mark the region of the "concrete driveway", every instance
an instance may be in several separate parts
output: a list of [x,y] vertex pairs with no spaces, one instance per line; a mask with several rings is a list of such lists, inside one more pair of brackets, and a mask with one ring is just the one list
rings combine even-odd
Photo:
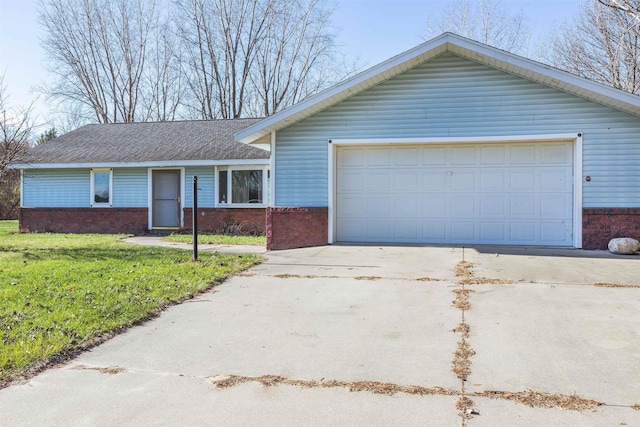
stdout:
[[640,257],[616,257],[604,252],[547,249],[348,246],[331,246],[268,253],[268,260],[198,298],[169,309],[158,318],[134,328],[57,369],[47,371],[27,382],[0,390],[0,425],[301,425],[388,426],[393,425],[496,426],[500,425],[549,426],[558,425],[597,426],[640,425]]

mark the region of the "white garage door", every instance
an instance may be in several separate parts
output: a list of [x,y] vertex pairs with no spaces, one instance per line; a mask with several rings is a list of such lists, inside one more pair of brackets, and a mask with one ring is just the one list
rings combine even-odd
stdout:
[[342,147],[338,149],[336,192],[336,227],[338,241],[365,242],[451,243],[572,246],[572,171],[573,145],[568,142],[552,143],[526,143],[431,146],[372,146]]

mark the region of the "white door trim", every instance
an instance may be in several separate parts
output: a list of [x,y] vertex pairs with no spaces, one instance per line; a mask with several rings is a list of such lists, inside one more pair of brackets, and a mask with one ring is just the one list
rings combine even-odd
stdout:
[[180,172],[180,211],[180,228],[184,228],[184,207],[186,190],[185,181],[185,167],[163,167],[161,168],[148,168],[148,230],[152,230],[153,224],[153,170],[179,170]]
[[341,146],[366,145],[402,145],[455,144],[503,143],[569,141],[573,143],[573,247],[582,248],[582,167],[583,133],[578,133],[565,134],[526,135],[508,136],[458,137],[430,138],[396,138],[374,139],[328,139],[328,243],[333,244],[336,240],[336,199],[337,149]]

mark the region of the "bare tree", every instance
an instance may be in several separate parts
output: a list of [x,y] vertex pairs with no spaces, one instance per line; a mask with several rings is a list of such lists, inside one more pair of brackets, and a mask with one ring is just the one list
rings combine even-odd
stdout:
[[630,14],[636,18],[640,20],[640,3],[636,0],[598,0],[599,3],[605,6],[619,10]]
[[335,60],[335,40],[331,33],[329,19],[332,11],[324,0],[190,0],[187,5],[181,5],[180,33],[185,51],[183,66],[192,100],[190,107],[194,116],[205,119],[220,118],[235,118],[245,116],[268,116],[302,99],[349,74],[351,70],[342,74],[335,71],[341,69],[340,64],[332,64],[328,67],[330,61]]
[[[640,93],[640,23],[633,15],[619,8],[610,7],[597,0],[593,0],[581,8],[581,12],[574,18],[573,22],[564,25],[552,36],[549,47],[546,51],[545,60],[555,66],[580,76],[633,93]],[[640,2],[630,2],[639,6]]]
[[271,10],[274,0],[191,0],[181,5],[182,16],[180,31],[186,51],[186,69],[188,85],[197,103],[195,107],[203,119],[225,118],[223,119],[237,118],[242,115],[250,77],[250,70],[254,62],[258,44],[264,38]]
[[430,20],[427,24],[426,34],[427,38],[431,38],[443,32],[451,32],[513,53],[526,54],[528,48],[531,31],[529,25],[528,20],[523,13],[509,14],[502,3],[498,0],[457,0],[447,4],[437,19]]
[[29,143],[34,127],[34,123],[31,106],[24,108],[10,106],[4,83],[4,76],[0,76],[0,194],[0,219],[16,218],[16,210],[19,205],[20,186],[19,171],[7,168],[10,164],[19,162],[29,148]]
[[280,1],[274,5],[265,37],[258,49],[255,66],[251,75],[256,97],[260,105],[253,114],[268,116],[286,107],[294,104],[345,76],[328,74],[326,70],[334,70],[336,65],[334,59],[335,40],[328,30],[331,10],[326,7],[322,0],[301,0],[291,3]]
[[[96,121],[103,123],[145,120],[154,115],[162,118],[171,117],[174,111],[166,94],[157,95],[157,90],[170,90],[175,86],[163,84],[156,86],[156,80],[148,81],[153,74],[146,70],[150,47],[153,41],[166,48],[157,38],[163,30],[159,22],[159,11],[155,0],[48,0],[40,3],[40,21],[45,31],[43,45],[49,57],[49,70],[58,77],[56,83],[46,91],[53,99],[82,105],[84,111]],[[165,49],[154,65],[165,78]],[[164,111],[149,111],[162,106]],[[144,96],[153,98],[145,103]]]

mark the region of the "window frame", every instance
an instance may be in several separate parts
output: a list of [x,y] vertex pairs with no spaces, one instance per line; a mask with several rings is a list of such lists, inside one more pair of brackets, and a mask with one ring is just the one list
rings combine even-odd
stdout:
[[[90,207],[113,207],[113,168],[91,168],[90,171]],[[109,198],[108,202],[95,202],[95,173],[104,173],[109,172]]]
[[[237,165],[233,166],[216,166],[214,171],[215,175],[215,207],[236,208],[262,208],[268,205],[266,198],[268,194],[268,189],[267,185],[268,179],[268,165]],[[261,188],[262,196],[262,203],[233,203],[233,171],[252,171],[254,170],[262,172],[262,184]],[[226,171],[227,175],[227,189],[226,187],[228,202],[220,202],[220,192],[219,190],[220,172]]]

